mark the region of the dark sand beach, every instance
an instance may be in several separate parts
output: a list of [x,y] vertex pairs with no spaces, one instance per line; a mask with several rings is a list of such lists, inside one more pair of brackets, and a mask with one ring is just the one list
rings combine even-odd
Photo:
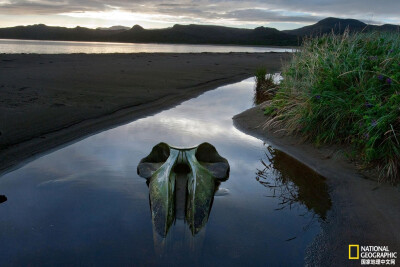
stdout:
[[34,155],[113,126],[155,113],[198,95],[205,91],[226,84],[236,82],[254,75],[256,69],[262,66],[272,72],[280,70],[282,62],[290,58],[290,53],[206,53],[196,54],[140,53],[138,54],[68,54],[52,55],[26,54],[2,54],[0,58],[0,170],[4,170]]
[[[353,163],[348,161],[336,147],[323,147],[317,148],[312,144],[302,142],[301,138],[284,135],[282,131],[262,127],[266,120],[261,107],[257,106],[233,117],[234,123],[239,130],[263,140],[274,147],[284,152],[308,166],[318,173],[324,176],[329,187],[333,206],[329,214],[327,222],[322,224],[322,232],[310,246],[307,253],[306,262],[309,266],[348,266],[348,244],[372,245],[370,244],[390,246],[391,251],[400,251],[400,233],[398,229],[400,222],[400,199],[399,188],[386,184],[380,184],[375,180],[368,178],[359,172]],[[360,264],[356,261],[355,265]]]

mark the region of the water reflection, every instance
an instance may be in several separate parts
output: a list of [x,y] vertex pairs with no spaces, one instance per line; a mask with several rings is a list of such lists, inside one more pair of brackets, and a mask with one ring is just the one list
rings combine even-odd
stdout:
[[332,204],[330,198],[327,185],[324,178],[303,164],[286,154],[267,145],[266,160],[261,160],[264,169],[258,169],[256,179],[259,183],[271,190],[271,197],[279,199],[279,206],[276,210],[281,210],[287,208],[291,209],[295,205],[299,204],[305,206],[312,215],[316,214],[320,219],[325,220],[328,210],[330,210]]
[[161,44],[151,43],[147,44],[141,43],[118,43],[96,42],[62,41],[28,40],[0,39],[1,53],[26,53],[49,54],[91,53],[174,53],[195,53],[212,52],[216,53],[239,52],[294,52],[292,48],[271,47],[257,46],[240,46],[218,45],[199,45],[177,44]]

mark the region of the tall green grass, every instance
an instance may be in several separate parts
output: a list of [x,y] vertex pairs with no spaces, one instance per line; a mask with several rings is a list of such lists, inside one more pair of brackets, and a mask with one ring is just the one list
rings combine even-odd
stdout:
[[258,85],[264,82],[266,78],[267,70],[265,67],[261,67],[257,69],[255,75],[256,84]]
[[400,41],[400,34],[392,33],[368,33],[350,34],[346,32],[342,35],[326,35],[321,37],[304,40],[303,45],[299,51],[294,53],[293,60],[284,67],[282,74],[283,80],[276,95],[270,102],[265,112],[271,116],[266,124],[284,128],[290,133],[298,133],[318,144],[329,143],[351,144],[352,150],[351,156],[361,161],[365,167],[377,166],[380,172],[379,179],[395,183],[399,181],[400,171]]

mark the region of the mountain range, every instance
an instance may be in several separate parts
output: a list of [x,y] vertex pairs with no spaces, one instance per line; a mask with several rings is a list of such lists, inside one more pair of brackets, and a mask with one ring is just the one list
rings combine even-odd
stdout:
[[400,25],[387,24],[379,26],[367,24],[358,20],[352,19],[326,18],[312,25],[296,29],[280,31],[274,28],[262,27],[258,27],[254,29],[248,29],[207,25],[181,25],[177,24],[172,27],[160,29],[145,29],[138,25],[128,28],[121,26],[115,26],[108,28],[100,28],[94,29],[79,27],[72,28],[48,26],[41,24],[26,26],[20,26],[5,28],[0,28],[0,39],[18,39],[43,40],[116,42],[139,43],[158,43],[191,44],[222,44],[245,45],[263,45],[294,46],[299,44],[304,36],[310,36],[324,34],[332,32],[339,33],[343,33],[346,28],[353,32],[367,32],[371,31],[388,32],[395,32],[400,33]]

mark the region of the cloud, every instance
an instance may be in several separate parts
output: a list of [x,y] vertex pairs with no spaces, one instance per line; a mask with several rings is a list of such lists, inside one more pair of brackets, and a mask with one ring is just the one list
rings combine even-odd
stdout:
[[106,1],[100,0],[0,0],[0,14],[15,15],[50,15],[93,12],[110,12],[116,10],[126,12],[148,14],[154,16],[170,16],[183,23],[211,23],[232,24],[241,22],[249,24],[290,23],[296,23],[311,24],[326,16],[345,17],[350,17],[362,20],[366,22],[372,21],[378,23],[383,22],[400,23],[400,0],[384,0],[380,1],[372,0],[306,0],[302,1],[292,0],[235,0],[231,1],[217,0],[185,0],[181,1],[173,0],[137,0],[133,1],[125,0]]
[[242,9],[240,10],[236,10],[229,12],[224,15],[225,18],[232,19],[240,21],[245,21],[268,22],[294,22],[309,23],[313,23],[319,21],[324,17],[309,15],[308,14],[302,15],[286,15],[281,11],[275,11],[260,9]]

